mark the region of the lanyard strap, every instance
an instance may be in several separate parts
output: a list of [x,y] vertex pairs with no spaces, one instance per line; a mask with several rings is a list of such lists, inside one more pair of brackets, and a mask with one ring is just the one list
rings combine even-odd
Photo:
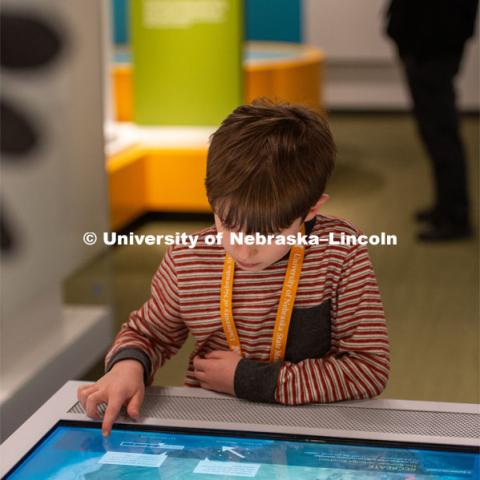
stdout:
[[[283,360],[285,352],[291,316],[303,262],[304,254],[304,247],[300,245],[291,247],[287,269],[284,280],[276,317],[270,353],[270,361]],[[224,331],[230,350],[234,351],[241,354],[241,347],[237,331],[232,314],[232,295],[235,264],[233,258],[227,253],[225,256],[222,278],[220,301],[220,315]],[[302,223],[301,232],[303,236],[305,233],[305,228]]]

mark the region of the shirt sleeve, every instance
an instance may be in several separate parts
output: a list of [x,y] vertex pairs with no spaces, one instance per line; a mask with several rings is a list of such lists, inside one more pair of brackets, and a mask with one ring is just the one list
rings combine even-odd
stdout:
[[388,380],[390,364],[389,343],[383,307],[376,278],[365,246],[355,246],[345,259],[341,269],[336,291],[332,300],[332,341],[330,351],[322,358],[309,358],[295,363],[287,361],[271,363],[259,362],[244,358],[239,362],[235,375],[235,392],[238,397],[256,401],[274,402],[291,405],[317,402],[324,403],[348,400],[372,398],[380,394],[384,389]]
[[123,324],[105,358],[105,368],[107,372],[119,359],[134,358],[140,361],[144,365],[145,373],[145,384],[150,385],[153,381],[153,377],[157,369],[180,349],[188,335],[188,330],[181,317],[180,301],[178,293],[177,271],[170,247],[166,253],[152,279],[149,298],[141,307],[130,314],[128,321]]

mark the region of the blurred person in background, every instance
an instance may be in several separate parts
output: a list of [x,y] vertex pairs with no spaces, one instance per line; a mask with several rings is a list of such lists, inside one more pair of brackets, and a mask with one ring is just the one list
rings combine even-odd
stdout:
[[454,80],[460,66],[466,42],[474,34],[478,0],[392,0],[387,13],[387,33],[396,44],[413,102],[413,109],[420,136],[431,160],[436,198],[432,206],[415,214],[416,219],[426,224],[425,228],[418,233],[419,241],[437,241],[465,238],[471,235],[467,181],[467,169],[464,149],[459,129],[459,115],[456,103]]

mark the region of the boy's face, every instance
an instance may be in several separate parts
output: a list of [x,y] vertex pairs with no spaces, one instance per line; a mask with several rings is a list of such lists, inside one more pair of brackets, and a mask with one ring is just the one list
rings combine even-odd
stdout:
[[[215,214],[215,223],[218,233],[223,232],[222,244],[223,248],[228,252],[240,269],[248,271],[259,271],[263,270],[283,257],[289,252],[291,245],[276,245],[274,241],[269,245],[248,245],[236,243],[231,244],[230,239],[230,231],[224,228],[219,217]],[[275,235],[296,235],[300,230],[302,223],[301,217],[298,217],[288,228],[280,231]]]
[[[224,228],[220,218],[214,214],[216,228],[218,233],[223,232],[222,241],[222,246],[230,255],[234,260],[238,267],[247,271],[261,271],[282,258],[289,252],[291,245],[277,245],[274,241],[269,245],[249,245],[236,243],[230,244],[230,231]],[[330,195],[323,193],[315,205],[311,207],[307,215],[303,221],[308,222],[316,216],[319,209],[322,205],[328,201]],[[277,233],[276,235],[295,235],[300,231],[302,223],[301,217],[298,217],[289,227]]]

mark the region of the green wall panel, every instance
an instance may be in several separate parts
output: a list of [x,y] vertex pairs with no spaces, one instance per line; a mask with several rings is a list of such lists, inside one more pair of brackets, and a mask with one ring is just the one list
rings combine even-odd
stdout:
[[132,44],[134,71],[134,118],[136,123],[146,125],[216,125],[237,106],[243,102],[242,61],[243,20],[241,0],[131,0]]

